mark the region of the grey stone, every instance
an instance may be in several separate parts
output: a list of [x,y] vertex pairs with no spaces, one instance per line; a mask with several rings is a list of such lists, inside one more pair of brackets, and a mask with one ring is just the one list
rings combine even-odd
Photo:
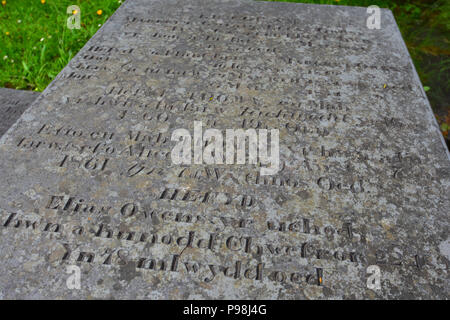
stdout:
[[0,88],[0,116],[1,114],[0,123],[0,136],[2,136],[15,122],[37,97],[40,93],[36,92],[10,89],[6,88]]
[[[433,115],[391,11],[381,10],[381,30],[366,28],[367,8],[242,1],[127,0],[5,135],[0,139],[0,298],[205,299],[387,299],[410,298],[446,299],[449,295],[448,266],[450,160]],[[194,121],[202,121],[204,128],[231,129],[279,129],[281,171],[274,175],[259,176],[260,167],[253,164],[175,165],[170,153],[176,143],[170,139],[174,130],[184,128],[192,134]],[[80,268],[80,290],[76,288],[76,267]]]

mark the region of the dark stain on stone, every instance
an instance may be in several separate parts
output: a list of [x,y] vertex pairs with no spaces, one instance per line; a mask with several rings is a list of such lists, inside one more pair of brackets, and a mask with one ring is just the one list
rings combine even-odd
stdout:
[[113,289],[117,291],[121,290],[122,288],[122,287],[119,283],[115,283],[113,286]]
[[325,297],[331,297],[333,295],[333,291],[329,288],[327,287],[323,287],[323,293]]
[[107,224],[111,222],[111,217],[109,216],[103,215],[105,216],[103,216],[100,218],[101,222]]
[[275,201],[278,205],[282,206],[284,202],[288,201],[287,200],[287,197],[281,194],[280,194],[276,196]]
[[135,262],[131,261],[130,261],[125,265],[121,266],[119,271],[120,275],[120,280],[124,280],[128,282],[141,274],[138,272],[136,272],[136,267]]
[[307,190],[302,190],[304,191],[300,191],[296,193],[298,197],[299,196],[302,200],[308,200],[306,199],[310,198],[311,195],[310,194]]

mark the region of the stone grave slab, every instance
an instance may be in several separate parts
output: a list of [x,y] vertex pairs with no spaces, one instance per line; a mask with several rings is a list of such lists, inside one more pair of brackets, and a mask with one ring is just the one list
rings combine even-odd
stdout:
[[[39,99],[0,140],[0,298],[205,299],[348,299],[448,298],[450,160],[425,94],[391,11],[381,10],[381,29],[368,29],[366,8],[244,1],[190,0],[127,0],[46,89]],[[240,164],[233,157],[228,165],[219,161],[227,130],[240,130],[249,135],[248,159]],[[278,140],[279,166],[270,175],[263,171],[277,161],[266,162],[259,142],[270,140],[270,155],[275,157]],[[259,135],[257,164],[250,161],[256,144],[252,133]],[[183,147],[192,147],[192,154],[177,165]],[[229,147],[242,146],[242,141]]]
[[10,89],[6,88],[0,88],[0,112],[1,116],[0,121],[0,136],[2,136],[16,121],[21,115],[40,94],[37,92]]

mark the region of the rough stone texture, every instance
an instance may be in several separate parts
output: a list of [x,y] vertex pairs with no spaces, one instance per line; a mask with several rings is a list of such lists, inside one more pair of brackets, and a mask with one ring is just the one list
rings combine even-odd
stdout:
[[21,90],[17,90],[5,88],[0,88],[0,136],[2,136],[16,121],[22,114],[38,96],[40,94],[38,92],[34,92]]
[[[319,299],[448,298],[450,161],[428,102],[391,12],[382,10],[380,31],[366,29],[366,8],[241,1],[129,0],[122,6],[59,75],[0,142],[0,260],[0,298],[40,298],[255,299]],[[194,120],[203,121],[204,128],[279,128],[282,169],[275,177],[258,177],[259,168],[253,165],[173,165],[170,156],[172,131],[181,127],[192,131]],[[81,289],[67,289],[67,267],[73,265],[81,267]],[[380,266],[381,290],[368,289],[369,265]]]

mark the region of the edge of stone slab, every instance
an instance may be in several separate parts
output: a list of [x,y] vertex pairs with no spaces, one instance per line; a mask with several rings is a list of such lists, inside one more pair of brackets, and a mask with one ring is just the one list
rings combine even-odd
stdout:
[[450,160],[450,153],[444,138],[440,130],[440,128],[430,103],[416,69],[408,49],[404,40],[402,36],[395,17],[390,9],[386,9],[389,13],[396,26],[396,37],[400,39],[400,43],[406,52],[409,59],[409,63],[411,66],[414,76],[415,80],[420,84],[419,88],[420,88],[423,98],[425,99],[428,110],[428,115],[432,118],[431,121],[432,124],[439,137],[442,144],[448,160]]
[[[0,139],[2,138],[1,137],[8,133],[8,132],[20,118],[23,113],[28,109],[39,96],[41,92],[26,90],[22,90],[10,88],[2,88],[4,87],[0,88],[0,96],[4,96],[7,100],[8,98],[8,94],[11,93],[13,99],[17,99],[17,100],[21,101],[20,109],[21,108],[25,107],[25,108],[19,117],[2,133],[0,131]],[[23,103],[24,100],[32,100],[30,101],[25,101],[28,103]],[[6,96],[2,95],[6,93]]]
[[33,107],[39,103],[48,93],[51,89],[54,82],[58,81],[63,73],[68,67],[74,59],[75,57],[79,56],[83,48],[89,44],[94,41],[94,40],[106,26],[110,24],[112,19],[110,18],[114,17],[122,6],[125,6],[132,1],[127,0],[120,5],[116,10],[107,20],[88,41],[84,45],[75,55],[64,67],[58,74],[47,86],[33,102],[29,106],[15,122],[0,138],[0,145],[3,144],[9,135],[10,131],[12,131],[30,111]]

